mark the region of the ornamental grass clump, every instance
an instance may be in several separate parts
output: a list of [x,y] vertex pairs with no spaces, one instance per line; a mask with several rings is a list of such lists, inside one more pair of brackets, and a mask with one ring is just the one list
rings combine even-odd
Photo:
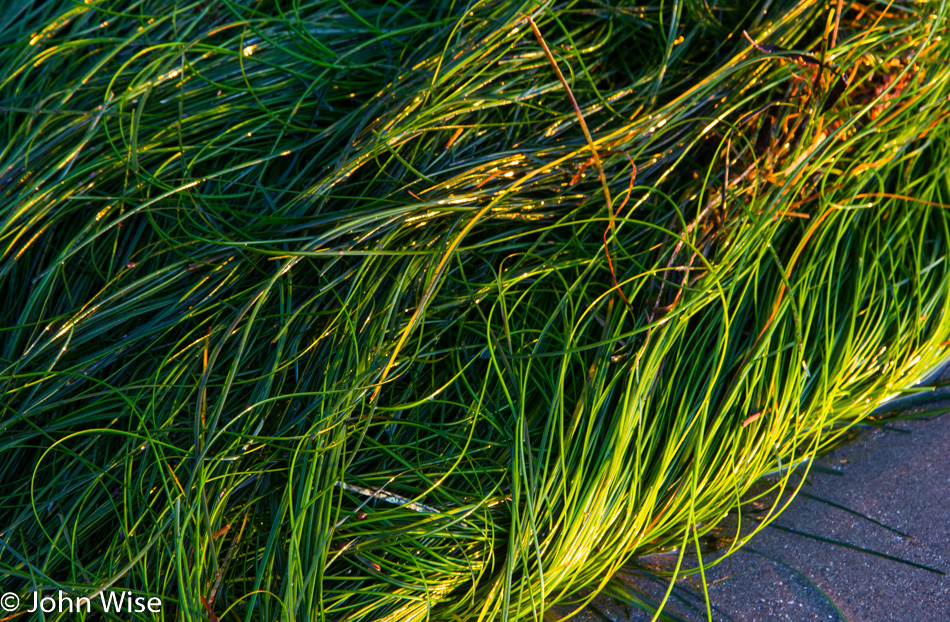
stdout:
[[162,598],[167,620],[538,620],[550,606],[601,590],[618,568],[642,555],[698,541],[768,472],[784,491],[792,468],[804,464],[946,357],[950,337],[948,135],[947,3],[669,2],[639,6],[598,2],[348,2],[90,0],[38,3],[5,13],[0,31],[0,287],[1,291],[0,582],[5,591],[64,590],[84,596],[114,585]]

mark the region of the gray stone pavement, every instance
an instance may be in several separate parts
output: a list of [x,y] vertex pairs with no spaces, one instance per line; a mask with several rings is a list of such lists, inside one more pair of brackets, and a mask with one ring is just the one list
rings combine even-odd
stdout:
[[[950,622],[950,415],[927,420],[911,420],[888,424],[882,429],[865,429],[849,442],[817,459],[799,495],[784,513],[752,539],[747,546],[706,571],[713,620],[747,622],[824,620],[858,622]],[[666,610],[673,620],[699,621],[707,619],[700,580],[697,574],[677,581]],[[652,618],[636,608],[599,596],[586,611],[574,618],[579,622],[641,622]],[[624,574],[623,581],[651,600],[661,599],[669,582],[645,575]],[[660,555],[646,562],[654,568],[672,568],[676,555]],[[717,552],[704,552],[704,560],[716,559]],[[727,538],[729,524],[720,532]]]

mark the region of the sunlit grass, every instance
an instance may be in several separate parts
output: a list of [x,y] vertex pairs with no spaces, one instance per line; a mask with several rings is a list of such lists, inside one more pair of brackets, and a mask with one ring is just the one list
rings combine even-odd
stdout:
[[621,565],[638,556],[691,543],[714,526],[761,476],[807,462],[885,400],[913,383],[948,354],[948,187],[946,3],[852,5],[839,17],[814,2],[735,3],[728,9],[697,1],[614,7],[603,3],[194,2],[107,1],[48,3],[4,15],[0,24],[0,288],[3,294],[0,519],[0,587],[22,593],[59,588],[86,595],[110,583],[165,598],[167,619],[490,620],[532,618],[584,588],[600,588]]

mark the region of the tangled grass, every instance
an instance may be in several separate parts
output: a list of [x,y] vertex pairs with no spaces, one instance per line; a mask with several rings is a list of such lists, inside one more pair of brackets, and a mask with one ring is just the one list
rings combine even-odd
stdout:
[[452,2],[59,0],[7,11],[0,26],[0,287],[4,301],[0,337],[0,582],[6,591],[61,590],[86,595],[113,585],[164,598],[167,620],[538,620],[551,605],[604,589],[614,571],[637,557],[699,540],[768,472],[786,489],[790,474],[945,357],[950,328],[948,184],[950,75],[946,3],[698,2]]

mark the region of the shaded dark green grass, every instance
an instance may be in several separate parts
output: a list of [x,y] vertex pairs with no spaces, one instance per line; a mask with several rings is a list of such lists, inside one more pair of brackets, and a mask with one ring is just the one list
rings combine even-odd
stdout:
[[[945,3],[849,7],[839,19],[814,2],[738,3],[729,9],[688,1],[636,7],[592,4],[192,2],[49,3],[6,20],[0,31],[0,243],[2,435],[0,439],[0,584],[11,591],[67,589],[85,595],[111,585],[164,596],[167,619],[535,619],[582,588],[600,588],[630,558],[684,545],[710,529],[762,475],[805,462],[946,356],[948,217],[946,101],[949,95]],[[576,101],[602,163],[602,178],[567,92],[525,18],[531,15]]]

